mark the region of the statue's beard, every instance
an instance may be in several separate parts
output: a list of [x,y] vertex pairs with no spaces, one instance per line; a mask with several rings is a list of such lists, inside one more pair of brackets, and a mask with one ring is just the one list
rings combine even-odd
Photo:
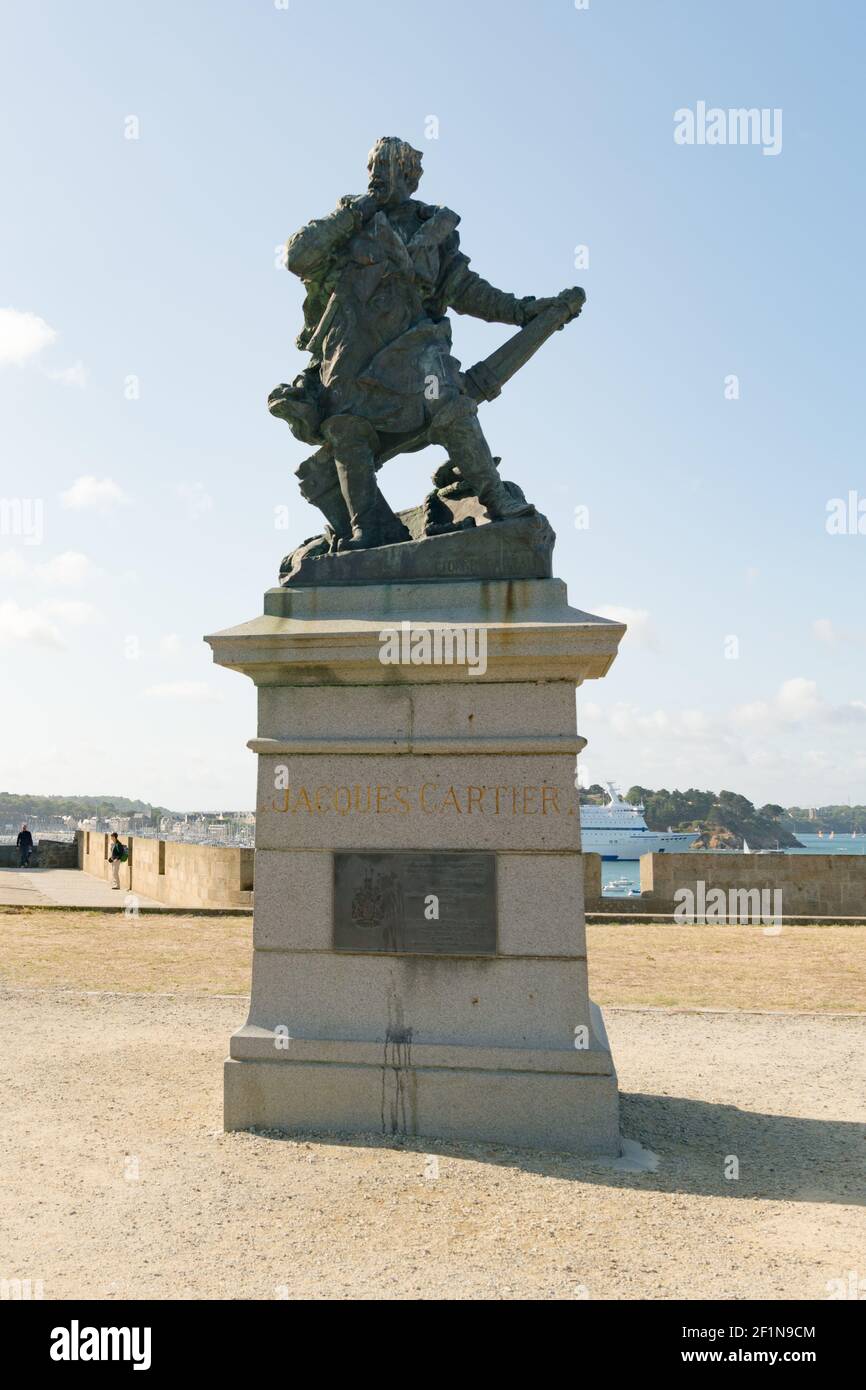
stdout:
[[417,187],[417,180],[414,184],[402,177],[393,178],[384,175],[371,178],[368,184],[368,192],[373,196],[384,206],[398,204],[407,200]]

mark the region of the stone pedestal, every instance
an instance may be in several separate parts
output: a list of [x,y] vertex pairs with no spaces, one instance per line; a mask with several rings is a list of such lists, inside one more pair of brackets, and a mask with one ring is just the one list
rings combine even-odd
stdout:
[[[558,579],[515,581],[465,580],[269,590],[263,617],[208,638],[217,663],[246,673],[258,686],[258,779],[252,1000],[249,1021],[233,1036],[225,1073],[225,1127],[408,1134],[598,1153],[619,1152],[617,1080],[601,1016],[588,996],[576,758],[575,685],[607,673],[624,628],[571,608]],[[470,663],[447,660],[459,631],[468,632]]]

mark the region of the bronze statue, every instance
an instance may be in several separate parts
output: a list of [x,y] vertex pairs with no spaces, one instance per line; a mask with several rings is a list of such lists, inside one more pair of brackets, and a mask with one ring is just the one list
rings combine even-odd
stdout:
[[[503,482],[478,420],[477,402],[491,399],[551,333],[579,314],[586,296],[576,288],[549,299],[521,298],[497,289],[474,272],[459,246],[458,215],[447,208],[428,205],[413,197],[421,178],[421,153],[394,136],[378,140],[368,159],[369,186],[365,195],[342,197],[334,212],[305,226],[288,240],[286,264],[305,284],[304,327],[296,344],[311,355],[310,364],[291,385],[280,385],[269,395],[269,411],[287,421],[296,438],[321,447],[297,469],[302,495],[322,511],[328,524],[324,535],[304,544],[304,554],[339,554],[418,539],[391,509],[377,486],[376,471],[393,456],[437,442],[446,448],[449,461],[434,474],[435,491],[425,505],[422,539],[475,524],[471,518],[458,520],[436,500],[453,494],[477,497],[485,520],[496,522],[534,515],[534,509],[515,485]],[[452,352],[448,310],[518,327],[520,331],[491,357],[464,373]]]

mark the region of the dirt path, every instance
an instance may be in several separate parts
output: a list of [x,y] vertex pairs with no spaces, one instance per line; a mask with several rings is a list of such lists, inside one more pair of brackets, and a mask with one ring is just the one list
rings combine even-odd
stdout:
[[[229,1034],[246,1015],[244,999],[116,995],[31,989],[0,992],[4,1110],[0,1196],[0,1277],[42,1280],[45,1297],[372,1298],[827,1298],[827,1280],[866,1277],[864,1154],[866,1020],[846,1018],[605,1011],[623,1088],[623,1134],[659,1155],[657,1172],[622,1173],[600,1164],[481,1146],[451,1146],[423,1140],[395,1147],[378,1138],[320,1142],[221,1133],[221,1067]],[[732,1154],[740,1161],[737,1181],[723,1174]]]

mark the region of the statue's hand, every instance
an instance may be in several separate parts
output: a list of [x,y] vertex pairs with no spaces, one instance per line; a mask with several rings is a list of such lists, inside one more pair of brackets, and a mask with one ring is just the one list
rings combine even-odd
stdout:
[[381,201],[373,193],[369,192],[352,198],[350,206],[360,215],[362,224],[369,220],[382,206]]
[[584,291],[578,286],[561,291],[557,296],[537,299],[530,297],[521,301],[523,312],[523,324],[529,323],[541,313],[550,308],[558,307],[566,310],[568,315],[564,322],[568,322],[580,313],[586,298]]
[[267,401],[269,412],[279,418],[288,418],[298,397],[297,389],[292,385],[281,383],[270,392]]
[[569,310],[569,321],[579,315],[586,301],[585,291],[579,287],[573,287],[562,290],[556,299]]
[[560,301],[555,297],[542,298],[528,297],[521,301],[523,316],[523,325],[529,323],[541,313],[549,308],[556,306]]

